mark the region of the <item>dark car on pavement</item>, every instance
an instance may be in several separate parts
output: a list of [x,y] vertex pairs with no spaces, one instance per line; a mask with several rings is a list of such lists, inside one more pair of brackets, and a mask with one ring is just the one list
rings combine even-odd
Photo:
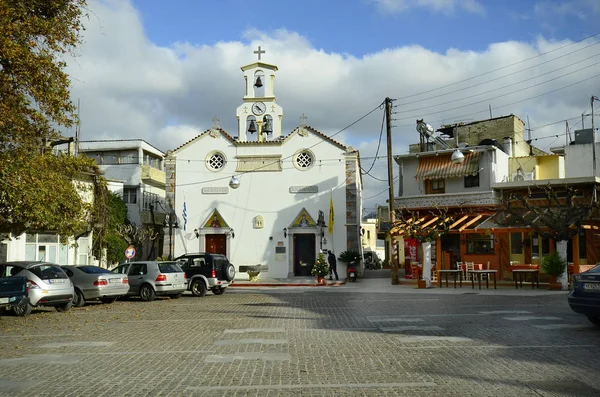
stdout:
[[[13,277],[0,277],[0,308],[12,309],[16,313],[26,314],[24,309],[29,303],[29,299],[27,295],[28,288],[27,287],[27,278],[15,276]],[[13,309],[17,307],[17,311]]]
[[568,297],[568,302],[571,309],[577,313],[585,315],[593,324],[600,325],[600,266],[597,266],[583,273],[576,274],[572,276],[572,287]]
[[235,269],[225,255],[202,252],[200,253],[190,253],[180,256],[175,259],[180,265],[185,272],[188,280],[188,288],[194,296],[201,297],[206,295],[208,288],[216,295],[222,295],[235,277]]

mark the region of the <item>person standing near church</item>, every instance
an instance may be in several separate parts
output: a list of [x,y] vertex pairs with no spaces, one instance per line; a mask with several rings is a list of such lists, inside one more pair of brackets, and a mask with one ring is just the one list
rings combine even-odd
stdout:
[[336,258],[332,251],[330,249],[328,252],[328,260],[330,268],[330,275],[329,280],[333,280],[332,279],[333,274],[335,274],[335,279],[339,281],[339,279],[337,271],[337,265]]

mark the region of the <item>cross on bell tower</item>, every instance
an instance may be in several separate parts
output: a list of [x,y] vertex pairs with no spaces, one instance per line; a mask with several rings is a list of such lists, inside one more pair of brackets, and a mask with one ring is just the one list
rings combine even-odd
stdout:
[[245,94],[243,98],[243,103],[237,108],[236,113],[238,120],[238,141],[251,141],[255,140],[262,141],[272,139],[276,139],[281,136],[281,129],[283,113],[282,109],[276,102],[274,91],[275,73],[278,69],[277,66],[261,61],[262,55],[267,52],[259,45],[257,49],[252,52],[257,56],[258,60],[241,68],[245,81]]
[[260,45],[259,45],[257,50],[253,51],[255,52],[253,53],[258,55],[258,59],[260,62],[261,58],[261,54],[265,54],[267,52],[264,50],[262,50]]

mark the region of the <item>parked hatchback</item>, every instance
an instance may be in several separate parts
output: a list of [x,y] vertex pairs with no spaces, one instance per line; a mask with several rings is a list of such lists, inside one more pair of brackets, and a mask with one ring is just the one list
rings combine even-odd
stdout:
[[568,297],[568,302],[571,309],[577,313],[585,315],[592,323],[600,326],[600,266],[597,266],[583,273],[576,274],[572,276],[572,287]]
[[130,288],[127,275],[121,274],[116,274],[107,269],[97,266],[61,266],[72,282],[74,286],[74,291],[73,306],[80,307],[84,305],[87,301],[97,299],[104,303],[112,303],[119,297],[126,295]]
[[154,300],[156,296],[169,296],[176,299],[180,297],[187,288],[186,276],[184,272],[176,262],[144,261],[146,262],[135,262],[123,264],[112,270],[113,273],[127,275],[130,288],[127,295],[140,296],[142,300],[147,301]]
[[33,307],[44,306],[50,306],[61,312],[69,310],[71,308],[74,291],[73,285],[67,275],[59,265],[44,262],[19,261],[21,262],[9,262],[0,264],[0,274],[7,277],[14,276],[21,276],[27,278],[27,282],[29,302],[27,305],[14,306],[13,311],[18,315],[25,315],[30,313]]

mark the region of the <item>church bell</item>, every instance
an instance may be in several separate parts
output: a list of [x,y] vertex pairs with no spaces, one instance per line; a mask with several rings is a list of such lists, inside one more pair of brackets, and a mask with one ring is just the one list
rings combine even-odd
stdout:
[[263,86],[260,76],[258,76],[255,83],[255,87],[258,87],[259,88]]
[[254,120],[251,120],[249,125],[248,132],[253,133],[257,131],[257,129],[256,124]]
[[263,116],[263,122],[262,133],[266,134],[270,134],[273,132],[272,127],[270,120],[270,119],[265,116],[264,118]]

